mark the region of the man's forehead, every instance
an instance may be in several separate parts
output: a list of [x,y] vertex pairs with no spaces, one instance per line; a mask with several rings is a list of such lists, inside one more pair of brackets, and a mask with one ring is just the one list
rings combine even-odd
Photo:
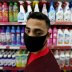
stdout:
[[46,25],[44,20],[33,19],[29,19],[27,22],[26,26],[37,27],[42,28],[46,28]]

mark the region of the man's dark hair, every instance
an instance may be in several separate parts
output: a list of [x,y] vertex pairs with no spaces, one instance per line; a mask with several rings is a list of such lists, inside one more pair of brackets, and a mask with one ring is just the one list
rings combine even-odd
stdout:
[[30,13],[27,19],[28,21],[31,17],[33,19],[44,20],[45,21],[48,28],[50,27],[50,21],[48,17],[44,14],[40,12],[34,12]]

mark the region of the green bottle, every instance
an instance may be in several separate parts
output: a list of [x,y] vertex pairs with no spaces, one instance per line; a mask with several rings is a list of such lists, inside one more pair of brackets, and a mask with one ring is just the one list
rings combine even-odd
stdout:
[[13,10],[13,21],[16,22],[18,21],[18,5],[15,1],[14,3]]
[[13,5],[10,1],[9,8],[9,22],[13,22]]

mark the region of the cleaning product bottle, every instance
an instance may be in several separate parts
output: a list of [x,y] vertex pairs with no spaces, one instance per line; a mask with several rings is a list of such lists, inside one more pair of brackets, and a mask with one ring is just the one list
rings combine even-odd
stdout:
[[70,31],[70,46],[72,46],[72,28]]
[[58,29],[57,40],[57,46],[63,46],[64,44],[64,34],[62,29],[60,28]]
[[21,34],[21,45],[24,45],[24,27],[22,27]]
[[69,50],[65,52],[65,66],[67,67],[71,66],[69,65],[70,63],[69,64],[70,58],[70,51]]
[[56,12],[56,21],[58,22],[62,22],[63,20],[63,13],[62,2],[58,1],[59,5]]
[[1,37],[2,43],[1,41],[2,45],[6,45],[6,34],[5,29],[6,28],[2,27],[1,33]]
[[11,37],[10,28],[11,27],[7,26],[6,33],[6,43],[7,45],[11,45]]
[[52,28],[50,28],[48,32],[49,32],[50,36],[50,38],[48,38],[47,43],[48,41],[48,45],[52,45],[53,44],[52,41],[53,43],[52,38]]
[[2,64],[2,54],[0,52],[0,67],[4,66]]
[[26,18],[26,20],[30,12],[32,12],[31,3],[31,1],[26,1],[27,3],[27,9]]
[[24,2],[23,1],[19,1],[20,3],[20,12],[18,14],[18,22],[25,22],[26,20],[26,15],[23,5]]
[[62,50],[61,49],[60,56],[60,68],[63,68],[65,65],[65,52]]
[[70,67],[72,67],[72,49],[70,52],[70,62],[69,60],[70,63]]
[[64,31],[64,44],[65,46],[69,46],[70,44],[70,33],[67,27]]
[[39,12],[39,10],[38,3],[40,2],[36,1],[35,0],[35,5],[34,12]]
[[3,21],[4,22],[8,22],[8,6],[6,2],[4,2],[2,6],[3,9],[2,9]]
[[42,13],[48,16],[47,8],[46,7],[46,3],[43,4]]
[[16,45],[21,45],[21,39],[20,32],[20,28],[21,27],[17,26],[16,35]]
[[53,6],[53,2],[51,2],[50,9],[49,10],[49,14],[48,15],[51,22],[55,22],[55,16],[56,12]]
[[16,27],[12,26],[11,33],[11,45],[14,45],[12,46],[16,45],[16,37],[15,32],[15,28]]
[[72,1],[71,3],[71,23],[72,21]]
[[2,31],[0,27],[0,45],[2,45],[2,43],[1,32]]
[[71,11],[69,7],[69,2],[65,2],[66,4],[66,6],[64,10],[64,21],[69,22],[71,21]]
[[10,2],[9,7],[9,22],[13,22],[13,6],[12,2]]
[[2,22],[2,3],[0,3],[0,22]]
[[57,46],[57,35],[58,31],[56,27],[54,27],[53,30],[53,45]]
[[13,21],[16,22],[17,22],[18,18],[18,6],[17,2],[14,2],[13,11]]

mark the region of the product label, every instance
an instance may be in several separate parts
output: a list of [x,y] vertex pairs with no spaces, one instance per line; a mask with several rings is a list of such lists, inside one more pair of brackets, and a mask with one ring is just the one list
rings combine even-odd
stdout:
[[62,34],[58,34],[57,43],[58,44],[63,44],[64,40],[62,39],[64,39]]
[[62,12],[58,12],[56,15],[56,21],[63,21],[63,13]]
[[64,44],[69,44],[70,40],[70,35],[66,34],[65,33]]
[[24,45],[24,33],[21,33],[21,44]]

